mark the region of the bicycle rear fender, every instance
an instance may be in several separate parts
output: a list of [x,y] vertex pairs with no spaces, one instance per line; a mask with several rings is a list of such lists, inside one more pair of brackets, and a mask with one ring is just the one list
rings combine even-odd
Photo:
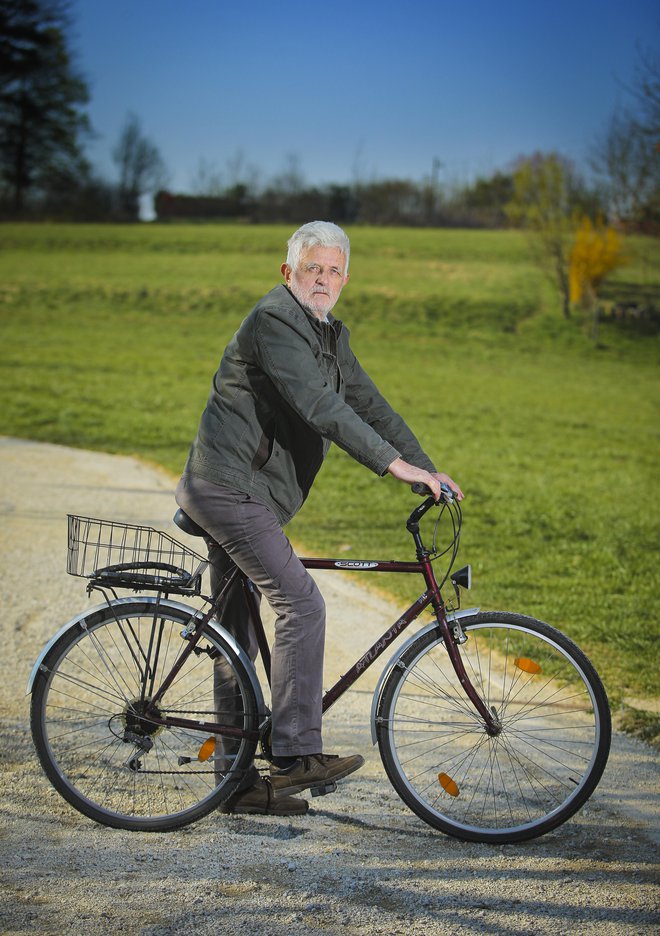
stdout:
[[[165,609],[175,609],[194,618],[199,618],[203,616],[202,612],[181,603],[165,599],[159,599],[154,596],[140,596],[123,598],[99,604],[82,612],[61,627],[48,642],[40,654],[31,671],[26,689],[26,694],[32,694],[34,681],[45,658],[51,649],[64,634],[74,629],[86,618],[104,609],[111,607],[121,610],[122,606],[138,603],[150,604]],[[259,712],[265,712],[265,706],[262,691],[252,663],[248,656],[231,634],[215,621],[211,619],[206,626],[224,640],[230,647],[243,664],[249,676],[255,695]]]
[[[373,746],[377,743],[376,728],[376,716],[382,687],[387,677],[402,654],[407,650],[409,646],[421,636],[437,628],[437,621],[433,621],[423,628],[411,635],[394,653],[383,670],[373,694],[371,712],[371,733]],[[449,622],[478,613],[481,608],[475,607],[454,612],[446,615]]]

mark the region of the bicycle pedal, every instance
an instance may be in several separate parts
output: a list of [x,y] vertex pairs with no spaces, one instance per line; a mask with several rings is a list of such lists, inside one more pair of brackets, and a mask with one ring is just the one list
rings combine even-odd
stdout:
[[310,788],[310,792],[313,797],[321,796],[326,795],[333,792],[337,790],[337,785],[336,781],[329,781],[329,782],[315,786]]

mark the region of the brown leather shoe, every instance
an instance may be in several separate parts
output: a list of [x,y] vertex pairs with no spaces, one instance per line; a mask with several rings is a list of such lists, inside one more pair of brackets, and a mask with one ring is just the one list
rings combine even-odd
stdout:
[[220,813],[226,813],[283,816],[289,816],[302,815],[308,811],[308,801],[291,796],[278,796],[276,801],[273,788],[269,779],[260,779],[255,785],[234,795],[220,807]]
[[360,755],[351,755],[346,757],[324,754],[315,754],[301,756],[290,768],[277,768],[272,765],[270,779],[277,802],[282,797],[310,788],[323,787],[343,778],[362,767],[365,759]]

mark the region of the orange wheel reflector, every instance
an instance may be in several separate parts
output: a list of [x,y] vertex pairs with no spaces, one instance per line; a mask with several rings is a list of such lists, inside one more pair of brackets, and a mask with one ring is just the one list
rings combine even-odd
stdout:
[[202,762],[207,761],[212,756],[215,751],[216,745],[216,739],[212,736],[207,739],[202,745],[198,754],[198,760]]
[[454,797],[459,796],[459,788],[453,779],[445,773],[438,773],[438,780],[445,791],[450,795]]
[[541,672],[541,666],[533,660],[526,658],[517,658],[514,662],[518,668],[527,673],[535,675]]

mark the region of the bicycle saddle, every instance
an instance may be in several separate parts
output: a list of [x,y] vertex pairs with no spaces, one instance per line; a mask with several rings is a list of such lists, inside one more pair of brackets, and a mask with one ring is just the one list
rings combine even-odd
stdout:
[[178,508],[173,518],[174,523],[184,532],[193,536],[206,536],[208,535],[205,530],[195,523],[195,521],[180,508]]

